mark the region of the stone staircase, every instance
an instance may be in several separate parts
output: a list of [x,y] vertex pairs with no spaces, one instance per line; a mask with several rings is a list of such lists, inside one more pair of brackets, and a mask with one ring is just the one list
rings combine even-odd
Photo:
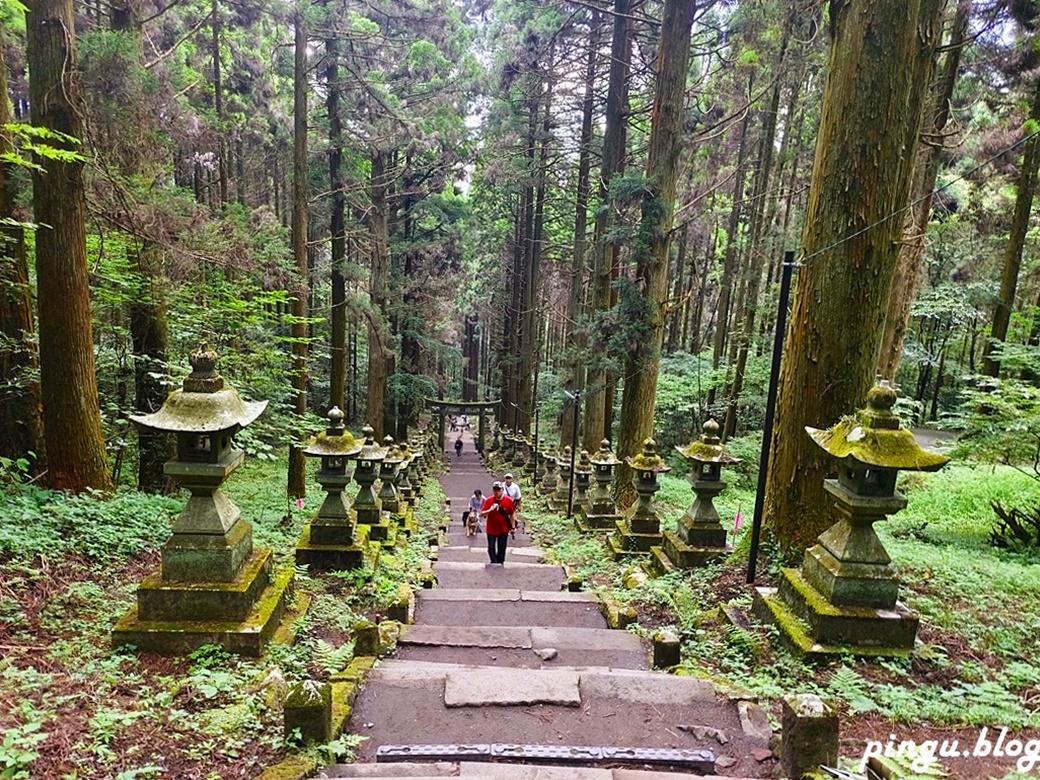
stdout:
[[376,663],[354,703],[346,731],[367,737],[358,750],[358,763],[325,767],[319,777],[481,777],[508,780],[648,780],[715,775],[721,769],[747,778],[773,775],[768,724],[752,723],[737,702],[720,700],[710,682],[649,670],[645,644],[635,634],[609,629],[595,593],[567,592],[564,569],[540,562],[542,554],[520,530],[510,542],[505,565],[487,565],[486,536],[467,537],[460,519],[473,488],[489,493],[492,480],[468,441],[462,459],[447,454],[452,470],[440,479],[453,508],[452,524],[433,564],[439,587],[419,592],[414,624],[402,628],[396,657]]

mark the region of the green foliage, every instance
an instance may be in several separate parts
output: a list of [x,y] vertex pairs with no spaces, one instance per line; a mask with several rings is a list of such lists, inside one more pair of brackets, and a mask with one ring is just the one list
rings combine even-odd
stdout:
[[3,738],[0,742],[0,780],[27,780],[31,777],[29,769],[32,762],[40,756],[36,748],[49,736],[41,730],[43,724],[39,722],[30,722],[20,726],[16,726],[5,730]]

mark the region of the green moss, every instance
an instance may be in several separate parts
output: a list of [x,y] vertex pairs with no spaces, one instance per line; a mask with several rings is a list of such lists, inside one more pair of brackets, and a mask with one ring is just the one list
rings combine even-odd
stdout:
[[278,764],[271,766],[253,780],[302,780],[312,775],[319,767],[319,761],[315,758],[305,756],[289,757]]

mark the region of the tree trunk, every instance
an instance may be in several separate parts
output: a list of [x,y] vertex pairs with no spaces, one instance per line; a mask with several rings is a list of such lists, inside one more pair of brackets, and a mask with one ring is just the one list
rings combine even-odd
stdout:
[[[636,252],[636,289],[633,294],[641,298],[646,307],[648,336],[638,349],[626,358],[617,452],[624,457],[637,455],[644,440],[652,435],[657,384],[667,305],[669,254],[680,159],[685,86],[688,69],[694,4],[688,0],[666,0],[663,11],[646,178],[646,183]],[[635,494],[631,484],[632,470],[625,464],[621,464],[617,478],[621,502],[627,506]]]
[[[33,200],[35,221],[42,225],[36,236],[36,261],[39,308],[41,395],[47,399],[43,412],[48,460],[48,480],[51,487],[77,492],[89,488],[105,490],[112,486],[101,426],[95,367],[86,251],[85,198],[82,162],[36,159],[48,172],[33,171]],[[82,120],[85,112],[75,71],[74,24],[72,0],[28,0],[26,43],[27,61],[32,75],[30,85],[32,123],[77,138],[82,137]],[[76,151],[77,147],[56,138],[51,145]]]
[[[990,338],[983,351],[983,374],[994,377],[1000,374],[1000,361],[993,355],[996,344],[1006,340],[1012,310],[1014,305],[1025,242],[1033,200],[1037,187],[1037,176],[1040,157],[1038,150],[1038,136],[1034,135],[1025,142],[1022,162],[1019,175],[1014,213],[1005,252],[999,293],[994,312]],[[1040,122],[1040,77],[1036,83],[1030,114],[1031,123]]]
[[[162,379],[167,373],[168,337],[161,279],[155,267],[154,258],[158,251],[157,247],[146,244],[137,249],[128,251],[130,266],[137,272],[139,283],[137,293],[129,308],[130,329],[133,348],[135,388],[135,407],[138,412],[150,413],[160,410],[169,392]],[[140,430],[138,434],[138,489],[145,492],[162,493],[166,490],[165,462],[171,455],[171,438],[168,433]]]
[[941,0],[853,0],[831,4],[832,45],[802,243],[806,264],[800,273],[787,336],[779,388],[777,422],[770,445],[765,517],[782,547],[790,551],[804,548],[832,523],[831,500],[824,491],[823,480],[835,472],[835,462],[805,434],[805,425],[828,427],[861,406],[874,378],[884,319],[896,262],[902,221],[890,217],[906,206],[923,99],[928,84]]
[[966,42],[971,13],[971,0],[959,0],[946,49],[946,56],[935,90],[934,100],[930,106],[932,116],[925,115],[924,140],[919,144],[911,195],[916,204],[908,215],[890,300],[887,310],[883,342],[877,373],[882,377],[894,381],[901,358],[911,310],[919,283],[927,229],[931,212],[932,198],[944,150],[943,134],[949,119],[961,54]]
[[217,127],[217,168],[219,201],[221,206],[227,205],[228,199],[227,149],[223,124],[224,116],[224,102],[220,52],[220,41],[222,29],[219,6],[219,0],[212,0],[211,5],[212,60],[214,100],[214,110]]
[[371,173],[369,226],[371,238],[370,300],[368,336],[368,371],[366,419],[369,425],[374,429],[376,441],[381,441],[384,435],[383,426],[384,411],[386,404],[386,387],[389,377],[389,338],[386,311],[389,271],[389,214],[388,197],[390,173],[387,169],[387,153],[376,149],[371,156]]
[[345,211],[346,202],[342,172],[343,143],[341,118],[339,113],[340,91],[338,61],[339,51],[338,40],[333,37],[326,41],[327,64],[326,69],[327,107],[329,122],[329,160],[330,186],[332,193],[330,223],[331,245],[331,305],[330,320],[331,324],[330,343],[330,405],[345,409],[346,351],[346,288],[344,270],[346,259]]
[[[45,468],[45,451],[39,383],[37,376],[39,364],[35,335],[24,231],[20,226],[0,224],[0,342],[0,374],[8,385],[0,395],[0,456],[16,459],[34,453],[32,468],[38,473]],[[0,220],[27,221],[17,210],[17,191],[12,164],[0,162]],[[0,57],[0,153],[14,153],[14,148],[2,127],[14,121],[8,99],[7,68]],[[0,27],[0,53],[5,47],[3,31]]]
[[[580,314],[585,285],[588,215],[590,192],[591,150],[595,104],[595,87],[598,52],[602,26],[602,14],[593,10],[589,24],[589,36],[578,167],[575,218],[574,243],[570,272],[567,311],[561,342],[562,348],[568,353],[563,388],[572,394],[585,388],[585,368],[583,356],[572,341]],[[577,447],[578,443],[572,437],[576,404],[568,403],[564,407],[560,430],[560,449],[568,446]],[[581,346],[587,346],[586,339],[581,335]]]
[[[611,276],[613,264],[613,247],[606,239],[612,221],[609,203],[609,188],[611,180],[620,167],[624,156],[625,120],[628,98],[628,85],[630,65],[631,0],[614,0],[614,15],[600,178],[598,190],[601,206],[596,215],[590,284],[589,319],[593,320],[599,313],[607,311],[611,304]],[[607,435],[607,372],[596,365],[597,357],[592,355],[587,373],[585,403],[584,448],[593,453],[598,449],[600,441]]]
[[[292,306],[293,319],[291,327],[293,362],[292,366],[293,410],[297,418],[295,426],[298,431],[303,429],[307,403],[309,339],[308,332],[310,272],[308,260],[308,212],[307,65],[307,35],[302,9],[297,8],[293,18],[295,51],[294,60],[294,118],[292,244],[295,272]],[[302,448],[292,443],[289,449],[287,492],[290,498],[303,498],[306,494],[306,472]]]

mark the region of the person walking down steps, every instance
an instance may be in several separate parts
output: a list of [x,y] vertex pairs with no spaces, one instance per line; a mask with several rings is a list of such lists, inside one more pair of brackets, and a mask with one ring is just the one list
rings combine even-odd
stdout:
[[454,442],[454,447],[456,454],[457,458],[461,457],[463,446],[463,438],[461,432]]
[[490,564],[504,564],[507,545],[509,535],[513,528],[513,501],[505,494],[503,483],[495,482],[492,489],[492,495],[486,498],[479,516],[485,518],[485,530],[487,537]]

